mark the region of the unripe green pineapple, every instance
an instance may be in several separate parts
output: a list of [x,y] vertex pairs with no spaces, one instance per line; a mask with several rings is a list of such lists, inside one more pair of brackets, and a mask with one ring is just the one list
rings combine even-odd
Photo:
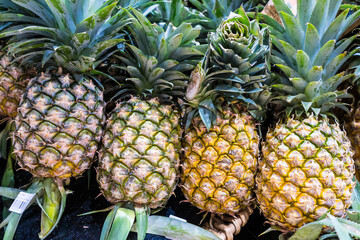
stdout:
[[[95,85],[98,72],[93,69],[105,58],[113,48],[124,41],[120,38],[122,29],[126,24],[123,11],[117,8],[117,2],[111,0],[93,1],[79,0],[75,1],[37,0],[23,2],[15,1],[10,4],[18,5],[19,11],[15,10],[0,13],[0,22],[12,22],[0,33],[0,37],[9,39],[6,47],[8,54],[13,55],[25,66],[30,65],[44,66],[43,72],[31,79],[20,102],[18,114],[14,122],[13,141],[14,153],[21,168],[30,172],[34,177],[33,184],[28,188],[28,192],[43,194],[41,201],[43,210],[42,214],[40,238],[44,238],[50,234],[58,222],[64,210],[66,199],[66,192],[63,185],[70,177],[80,176],[85,170],[90,168],[101,139],[105,119],[103,94],[99,86]],[[5,233],[6,239],[11,239],[15,231],[12,225]],[[21,215],[11,214],[11,222],[18,222]]]
[[17,109],[19,105],[20,100],[25,90],[29,77],[26,72],[24,68],[19,66],[10,55],[0,49],[0,116],[8,116],[14,118],[17,114]]
[[[132,22],[128,29],[133,43],[126,45],[125,50],[119,53],[119,59],[122,63],[121,67],[128,75],[125,83],[115,95],[119,100],[109,116],[99,157],[99,166],[97,170],[97,179],[101,190],[106,199],[118,207],[124,204],[129,208],[120,208],[115,211],[124,218],[134,220],[131,208],[135,210],[137,222],[138,239],[144,239],[147,228],[148,215],[151,209],[164,206],[176,187],[178,175],[179,155],[181,147],[180,140],[182,134],[181,121],[181,112],[176,103],[176,99],[183,96],[188,77],[184,74],[194,68],[193,62],[204,55],[195,48],[196,44],[195,40],[201,30],[191,27],[190,23],[184,23],[175,28],[170,24],[166,30],[155,24],[151,24],[139,11],[132,8],[132,13],[127,13]],[[120,221],[115,222],[108,231],[115,231],[119,227]],[[126,237],[128,233],[124,230],[121,234]]]
[[31,79],[19,107],[19,113],[15,120],[15,129],[13,133],[13,138],[14,152],[21,167],[27,170],[37,177],[51,177],[66,178],[79,176],[87,169],[89,169],[93,161],[95,153],[98,147],[102,133],[102,126],[105,120],[103,95],[99,88],[95,86],[93,82],[88,80],[78,83],[69,75],[63,75],[60,73],[47,73]]
[[155,98],[148,100],[143,100],[133,96],[130,100],[119,103],[111,113],[109,117],[103,139],[103,146],[100,156],[100,162],[98,170],[98,180],[102,191],[107,200],[115,204],[119,202],[130,201],[139,204],[143,204],[152,208],[157,208],[166,204],[168,198],[174,190],[177,180],[177,175],[179,163],[180,139],[182,132],[180,124],[180,113],[177,109],[170,105],[163,105]]

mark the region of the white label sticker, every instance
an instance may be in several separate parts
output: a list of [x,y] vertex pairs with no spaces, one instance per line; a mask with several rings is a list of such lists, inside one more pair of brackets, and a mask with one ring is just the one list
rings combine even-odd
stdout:
[[14,201],[9,209],[11,212],[15,212],[21,214],[23,213],[36,194],[33,194],[24,192],[20,192]]

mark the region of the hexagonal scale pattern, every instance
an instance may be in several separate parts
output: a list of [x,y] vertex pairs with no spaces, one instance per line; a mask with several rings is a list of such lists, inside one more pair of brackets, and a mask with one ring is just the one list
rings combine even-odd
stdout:
[[[180,115],[179,111],[172,106],[168,105],[163,105],[156,99],[144,100],[134,97],[129,100],[117,104],[116,108],[111,113],[107,123],[103,140],[103,146],[100,151],[98,174],[97,178],[102,192],[109,202],[115,203],[122,202],[132,202],[146,205],[152,208],[156,208],[165,204],[176,186],[179,165],[180,139],[182,132],[179,122]],[[196,161],[196,156],[192,156],[193,161]]]
[[20,166],[37,177],[51,177],[66,178],[78,176],[91,166],[102,135],[102,128],[105,123],[103,93],[90,80],[84,79],[80,84],[72,78],[71,75],[63,75],[44,73],[39,76],[31,79],[26,91],[20,103],[17,116],[15,119],[15,130],[12,135],[15,156]]
[[290,119],[284,123],[278,123],[273,130],[269,130],[263,145],[263,153],[264,159],[260,165],[260,172],[256,179],[258,187],[256,193],[261,210],[271,223],[287,230],[296,229],[309,222],[315,221],[330,208],[333,215],[340,217],[344,216],[346,209],[351,205],[351,193],[354,186],[352,179],[354,172],[354,165],[350,143],[345,134],[340,128],[338,124],[331,124],[325,119],[320,120],[312,116],[302,120]]
[[253,190],[255,186],[254,179],[258,163],[259,143],[259,137],[257,133],[254,120],[247,113],[236,114],[229,109],[225,109],[223,112],[218,114],[216,124],[208,131],[199,118],[194,119],[192,125],[185,135],[183,143],[184,147],[184,156],[181,175],[182,181],[182,189],[187,199],[194,205],[203,210],[219,214],[228,213],[235,213],[248,206],[253,199]]

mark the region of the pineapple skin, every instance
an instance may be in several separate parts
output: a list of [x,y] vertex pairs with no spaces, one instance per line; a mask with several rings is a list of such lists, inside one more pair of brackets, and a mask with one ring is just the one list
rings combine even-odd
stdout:
[[239,113],[235,113],[229,108],[224,108],[222,112],[217,114],[216,124],[208,131],[200,118],[195,118],[184,138],[184,159],[182,163],[182,174],[181,172],[182,183],[181,188],[186,198],[195,206],[205,211],[220,214],[234,214],[249,206],[254,199],[255,177],[258,165],[259,145],[259,138],[253,118],[245,112]]
[[42,73],[41,75],[31,79],[24,95],[20,103],[17,116],[15,119],[15,129],[13,133],[13,139],[14,153],[20,167],[30,172],[36,177],[49,177],[66,178],[79,176],[90,167],[94,160],[94,156],[100,142],[102,133],[102,127],[105,121],[103,94],[91,81],[84,79],[81,83],[77,83],[70,75],[63,75],[47,73]]
[[13,62],[13,58],[8,55],[4,52],[0,52],[0,116],[9,116],[13,119],[17,114],[17,109],[22,96],[24,94],[26,87],[27,82],[28,84],[28,78],[26,78],[24,69],[18,66],[18,64]]
[[313,115],[301,121],[294,119],[289,119],[284,123],[277,123],[274,130],[269,130],[262,148],[263,159],[260,163],[261,170],[256,179],[258,187],[256,192],[261,211],[272,224],[280,227],[285,230],[293,230],[300,227],[306,223],[315,221],[329,210],[332,215],[342,218],[351,204],[351,195],[355,184],[353,180],[354,172],[354,164],[350,142],[347,137],[345,132],[341,130],[338,124],[330,124],[326,119],[316,119]]
[[179,155],[181,146],[180,141],[182,130],[180,124],[181,113],[172,106],[162,104],[155,98],[148,100],[143,100],[133,96],[130,100],[118,103],[114,110],[110,113],[104,134],[103,142],[103,146],[100,152],[99,163],[97,178],[100,188],[102,192],[108,201],[114,204],[121,202],[133,202],[137,204],[145,205],[151,208],[157,208],[165,205],[170,196],[173,192],[177,184],[179,161]]
[[360,108],[357,108],[352,116],[351,121],[346,122],[345,125],[345,129],[347,133],[348,137],[351,142],[353,149],[354,153],[354,157],[353,158],[355,162],[355,171],[357,180],[360,181]]

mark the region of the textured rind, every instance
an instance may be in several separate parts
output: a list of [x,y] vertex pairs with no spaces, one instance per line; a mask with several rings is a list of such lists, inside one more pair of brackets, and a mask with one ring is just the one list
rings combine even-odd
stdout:
[[14,151],[18,163],[20,167],[30,172],[37,177],[50,177],[67,178],[81,175],[85,170],[89,168],[94,160],[94,156],[100,142],[102,134],[102,127],[105,121],[103,96],[101,91],[89,80],[83,79],[82,83],[78,83],[69,75],[61,75],[47,74],[42,73],[41,75],[31,79],[24,95],[20,103],[17,116],[15,119],[15,130],[12,135],[13,141]]
[[17,114],[17,110],[21,97],[24,93],[28,79],[26,78],[24,70],[20,67],[19,67],[17,63],[14,63],[12,58],[8,55],[4,53],[0,52],[0,116],[6,116],[15,117]]
[[107,200],[112,203],[125,202],[132,202],[145,205],[151,208],[156,208],[165,205],[176,186],[178,174],[180,143],[180,139],[182,132],[179,122],[181,113],[172,106],[160,104],[157,99],[144,100],[134,97],[127,101],[120,102],[112,112],[109,117],[103,139],[103,146],[100,152],[99,163],[97,178],[100,188]]
[[236,213],[250,205],[254,197],[253,191],[255,186],[255,175],[258,164],[259,146],[259,137],[257,133],[255,123],[251,116],[246,113],[236,114],[228,109],[222,112],[217,114],[217,120],[215,125],[208,131],[202,122],[199,118],[195,118],[192,125],[185,135],[183,144],[184,146],[184,159],[182,163],[182,190],[186,198],[194,205],[203,210],[219,214],[227,213],[232,214]]
[[260,164],[260,172],[257,177],[257,198],[261,210],[271,223],[286,230],[292,230],[300,227],[306,223],[315,221],[328,211],[335,216],[343,217],[351,204],[351,195],[355,184],[353,180],[354,172],[354,163],[352,157],[353,153],[351,149],[350,142],[346,136],[345,132],[341,130],[338,124],[329,124],[327,120],[319,120],[311,116],[301,121],[289,118],[285,123],[278,123],[274,129],[269,131],[263,146],[263,160]]
[[359,182],[360,180],[360,109],[358,108],[357,108],[352,116],[352,117],[351,121],[347,122],[346,121],[345,127],[348,137],[350,140],[354,151],[354,155],[353,158],[355,162],[356,173],[356,177]]

